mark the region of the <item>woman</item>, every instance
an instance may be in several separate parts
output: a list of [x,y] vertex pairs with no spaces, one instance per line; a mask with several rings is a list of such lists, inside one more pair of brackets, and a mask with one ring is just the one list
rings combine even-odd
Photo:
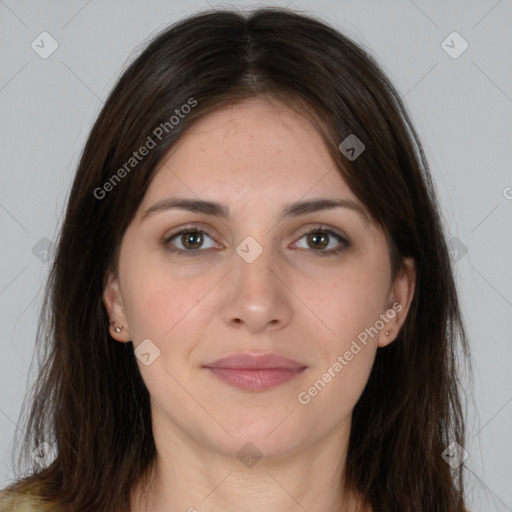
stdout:
[[48,286],[42,338],[45,357],[31,402],[26,450],[37,461],[31,471],[5,491],[1,510],[120,511],[306,510],[311,511],[465,511],[462,464],[447,464],[445,450],[464,447],[464,427],[455,357],[459,348],[467,355],[467,342],[434,189],[420,143],[398,94],[372,58],[350,40],[321,21],[284,9],[263,9],[246,16],[228,11],[201,13],[176,24],[156,37],[122,75],[93,127],[75,177]]

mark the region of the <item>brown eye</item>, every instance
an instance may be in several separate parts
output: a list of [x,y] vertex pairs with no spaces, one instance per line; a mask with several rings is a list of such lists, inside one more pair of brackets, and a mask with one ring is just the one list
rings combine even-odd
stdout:
[[[164,244],[171,252],[175,252],[179,254],[189,255],[193,255],[200,252],[207,252],[204,250],[216,247],[215,241],[205,232],[196,228],[186,228],[172,234],[164,239]],[[205,245],[209,238],[209,245]]]
[[[297,246],[302,249],[309,249],[316,256],[331,256],[336,255],[350,246],[350,242],[343,236],[337,232],[327,228],[316,228],[304,234],[299,240],[306,239],[306,246],[302,246],[296,241]],[[325,249],[333,244],[334,244],[334,246],[327,249]]]
[[314,232],[307,235],[307,241],[310,246],[315,249],[324,249],[328,245],[329,241],[329,235],[319,232]]
[[183,245],[186,249],[198,249],[202,245],[203,241],[203,237],[200,231],[189,232],[181,233],[181,241]]

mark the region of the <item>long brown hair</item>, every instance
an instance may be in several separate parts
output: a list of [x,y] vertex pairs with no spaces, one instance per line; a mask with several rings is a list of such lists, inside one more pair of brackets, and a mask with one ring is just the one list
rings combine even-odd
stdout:
[[[460,312],[453,272],[435,193],[422,147],[399,95],[372,57],[343,35],[320,20],[290,10],[265,8],[246,14],[223,10],[195,14],[158,34],[124,72],[108,98],[87,140],[75,177],[50,274],[38,331],[41,371],[27,400],[30,406],[21,461],[44,441],[55,446],[58,456],[45,470],[35,464],[11,487],[20,492],[32,492],[73,511],[118,512],[129,510],[131,489],[148,476],[157,455],[152,435],[149,395],[137,366],[131,343],[117,343],[109,336],[109,320],[101,298],[108,269],[115,268],[120,242],[143,197],[159,161],[194,121],[223,105],[256,96],[274,97],[306,113],[316,124],[343,178],[389,237],[394,277],[401,268],[402,257],[413,257],[416,267],[415,293],[405,322],[395,342],[378,350],[370,378],[354,410],[344,485],[360,494],[376,511],[464,512],[463,465],[453,470],[441,454],[453,440],[464,447],[464,425],[456,356],[467,356],[467,339]],[[339,144],[352,133],[365,144],[365,151],[353,161],[339,150]],[[134,151],[149,143],[148,136],[156,143],[144,158],[130,161]]]

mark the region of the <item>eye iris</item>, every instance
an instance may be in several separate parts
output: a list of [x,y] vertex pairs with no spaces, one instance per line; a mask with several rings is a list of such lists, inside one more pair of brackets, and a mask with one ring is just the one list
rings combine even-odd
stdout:
[[321,249],[325,248],[328,244],[328,235],[320,233],[310,233],[308,236],[308,243],[313,242],[313,246],[317,249]]
[[193,231],[195,232],[184,233],[182,236],[182,240],[184,247],[188,248],[189,249],[195,249],[201,246],[203,241],[201,233],[197,231]]

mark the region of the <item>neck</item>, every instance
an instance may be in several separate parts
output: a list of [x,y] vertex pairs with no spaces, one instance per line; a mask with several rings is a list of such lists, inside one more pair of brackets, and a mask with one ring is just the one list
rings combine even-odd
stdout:
[[200,445],[182,432],[178,431],[165,435],[158,424],[153,426],[158,455],[151,472],[149,486],[144,489],[139,487],[134,490],[131,512],[223,512],[231,510],[243,510],[247,512],[258,512],[272,510],[283,512],[294,512],[300,510],[320,512],[368,512],[356,498],[354,494],[343,490],[344,471],[349,431],[339,432],[307,447],[299,447],[292,453],[271,457],[266,456],[250,459],[251,449],[245,448],[250,457],[242,457],[242,461],[234,454],[221,453],[210,446]]

